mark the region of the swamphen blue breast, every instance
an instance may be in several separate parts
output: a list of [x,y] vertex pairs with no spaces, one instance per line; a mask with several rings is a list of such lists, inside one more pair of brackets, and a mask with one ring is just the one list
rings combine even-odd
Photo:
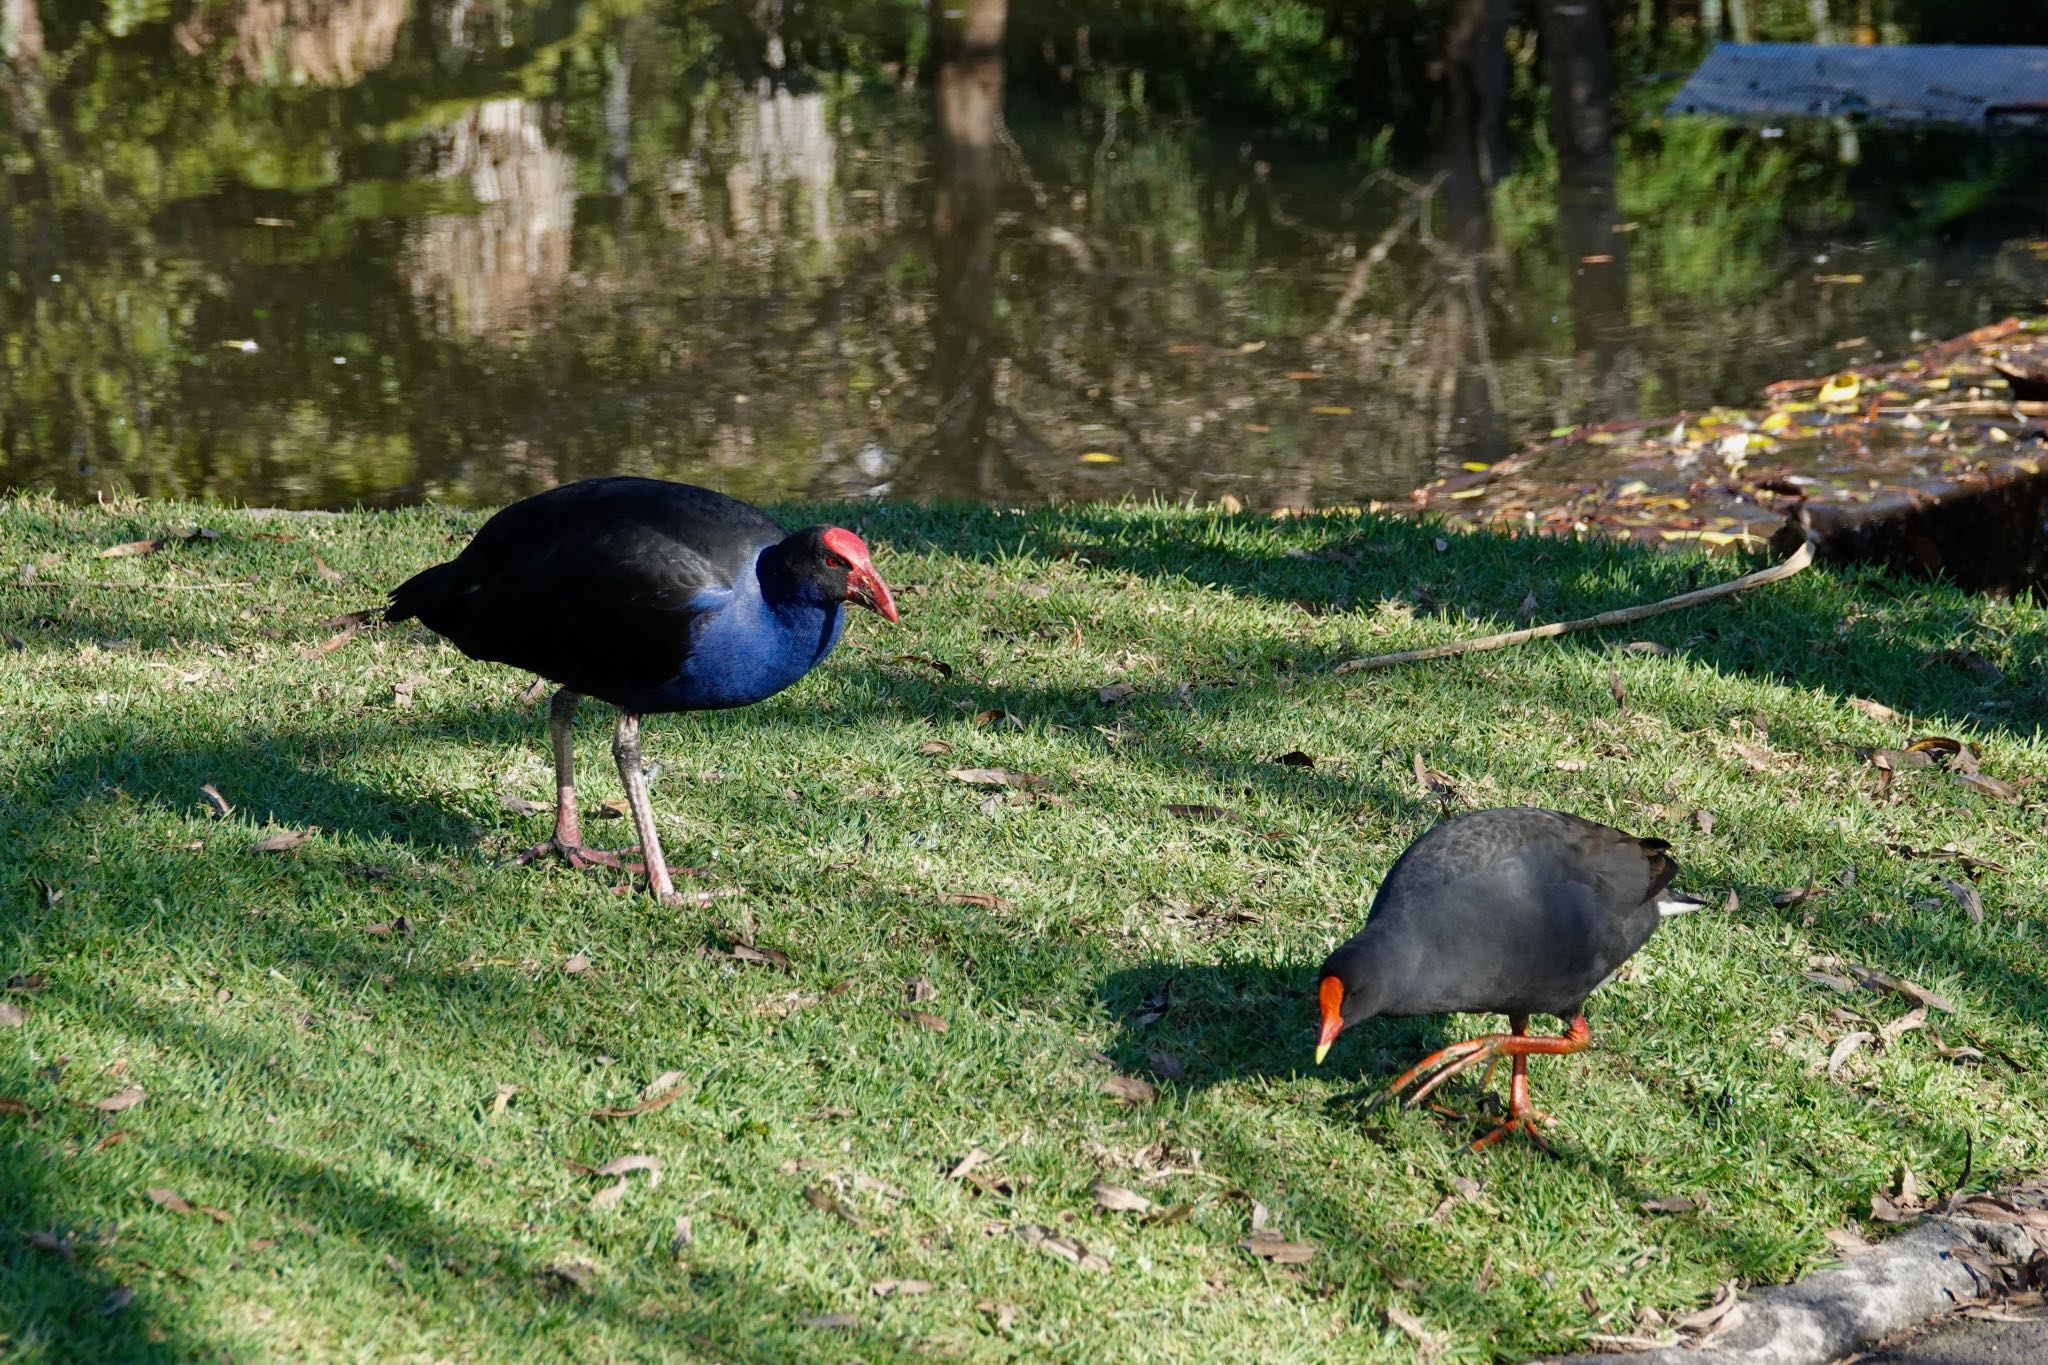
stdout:
[[[1319,1064],[1343,1027],[1373,1017],[1469,1012],[1506,1014],[1512,1031],[1456,1043],[1430,1055],[1394,1081],[1385,1095],[1393,1095],[1434,1071],[1409,1102],[1418,1103],[1450,1077],[1480,1062],[1513,1059],[1507,1118],[1473,1145],[1480,1149],[1516,1130],[1543,1144],[1525,1075],[1528,1055],[1573,1053],[1590,1046],[1590,1029],[1582,1011],[1588,995],[1646,943],[1664,916],[1695,909],[1699,903],[1666,891],[1679,869],[1662,839],[1642,838],[1565,813],[1522,807],[1475,811],[1437,825],[1404,850],[1380,887],[1363,930],[1332,952],[1321,967]],[[1539,1012],[1569,1021],[1560,1037],[1529,1037],[1528,1017]]]
[[473,658],[511,664],[560,684],[549,709],[558,796],[553,836],[518,861],[557,853],[575,865],[620,865],[618,855],[582,847],[574,787],[570,723],[585,694],[620,708],[613,749],[653,893],[664,901],[673,897],[672,878],[663,860],[639,753],[639,718],[645,714],[735,707],[763,700],[797,682],[828,654],[842,634],[844,603],[854,603],[897,621],[897,609],[861,538],[840,527],[813,526],[790,532],[748,503],[700,487],[643,478],[611,477],[574,483],[516,502],[491,517],[455,559],[422,571],[392,591],[387,620],[418,619]]

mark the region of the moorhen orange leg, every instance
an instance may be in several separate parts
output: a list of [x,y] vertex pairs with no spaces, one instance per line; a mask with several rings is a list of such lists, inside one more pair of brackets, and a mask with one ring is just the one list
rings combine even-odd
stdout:
[[1511,1033],[1487,1035],[1448,1046],[1429,1055],[1398,1077],[1383,1094],[1389,1099],[1428,1074],[1428,1078],[1406,1103],[1413,1108],[1453,1076],[1484,1060],[1490,1069],[1503,1055],[1511,1059],[1511,1076],[1507,1116],[1495,1128],[1472,1144],[1477,1151],[1517,1130],[1547,1148],[1536,1122],[1541,1115],[1531,1105],[1527,1076],[1528,1055],[1564,1055],[1590,1047],[1590,1028],[1583,1015],[1574,1015],[1565,1034],[1555,1037],[1532,1037],[1527,1034],[1528,1016],[1510,1016]]
[[[514,864],[523,866],[548,856],[560,856],[573,867],[605,866],[639,873],[644,867],[626,861],[619,852],[585,847],[581,842],[579,817],[574,783],[572,725],[582,695],[566,687],[557,691],[549,706],[549,728],[555,765],[557,793],[554,830],[550,838],[515,857]],[[640,804],[633,807],[636,830],[641,825],[640,808],[645,806],[648,816],[640,848],[626,850],[631,853],[645,848],[652,830],[651,803],[647,801],[644,774],[640,782]],[[657,896],[673,891],[667,868],[661,864],[658,843],[648,867],[661,866]],[[637,717],[634,721],[633,765],[636,775],[640,774],[637,738]],[[632,781],[628,781],[628,800],[632,802]],[[656,881],[650,872],[650,885]]]

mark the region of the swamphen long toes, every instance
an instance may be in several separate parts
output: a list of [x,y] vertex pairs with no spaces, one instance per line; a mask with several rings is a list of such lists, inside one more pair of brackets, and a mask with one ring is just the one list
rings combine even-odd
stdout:
[[[1409,845],[1383,881],[1362,930],[1331,953],[1320,969],[1318,1064],[1344,1027],[1372,1017],[1474,1012],[1507,1014],[1511,1030],[1454,1044],[1428,1056],[1391,1083],[1383,1099],[1428,1076],[1409,1102],[1419,1103],[1451,1077],[1473,1065],[1512,1059],[1507,1117],[1473,1145],[1478,1149],[1518,1130],[1544,1146],[1528,1091],[1527,1057],[1577,1052],[1590,1046],[1590,1030],[1582,1011],[1588,995],[1646,943],[1663,917],[1697,908],[1698,903],[1666,890],[1679,870],[1664,840],[1634,836],[1569,814],[1520,806],[1471,812],[1438,825]],[[1528,1017],[1542,1012],[1569,1022],[1561,1037],[1529,1036]]]
[[473,658],[507,663],[558,683],[549,714],[558,792],[553,836],[518,861],[557,853],[575,865],[621,865],[618,855],[582,847],[574,788],[571,725],[580,698],[590,696],[620,708],[613,747],[652,892],[665,902],[673,897],[672,878],[663,860],[639,750],[640,717],[648,714],[736,707],[768,698],[799,680],[828,655],[843,631],[843,605],[852,602],[896,622],[897,609],[861,538],[842,527],[810,526],[791,533],[750,504],[707,489],[649,478],[615,477],[576,482],[514,503],[491,517],[456,558],[422,571],[392,591],[387,620],[418,619]]

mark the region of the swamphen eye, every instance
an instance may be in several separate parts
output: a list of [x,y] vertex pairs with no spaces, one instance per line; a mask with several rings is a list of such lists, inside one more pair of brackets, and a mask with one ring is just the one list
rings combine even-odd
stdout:
[[829,554],[826,561],[829,567],[841,570],[851,571],[851,565],[846,559],[836,554]]

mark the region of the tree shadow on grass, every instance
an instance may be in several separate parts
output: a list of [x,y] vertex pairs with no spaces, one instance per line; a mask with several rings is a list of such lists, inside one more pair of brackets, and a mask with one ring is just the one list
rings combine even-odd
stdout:
[[[831,1308],[678,1252],[660,1275],[671,1283],[658,1298],[631,1291],[587,1257],[539,1252],[532,1244],[439,1212],[439,1200],[358,1177],[342,1165],[271,1146],[225,1143],[201,1152],[167,1149],[152,1169],[171,1189],[224,1186],[235,1224],[232,1245],[199,1247],[173,1232],[166,1238],[134,1224],[206,1217],[148,1206],[139,1195],[119,1223],[63,1169],[79,1159],[31,1139],[0,1147],[0,1346],[27,1358],[148,1362],[229,1357],[230,1346],[207,1338],[181,1302],[201,1284],[251,1276],[314,1283],[347,1267],[361,1272],[380,1260],[382,1292],[365,1309],[403,1322],[427,1299],[459,1306],[442,1312],[469,1321],[434,1333],[440,1342],[500,1337],[507,1322],[581,1321],[619,1331],[650,1354],[769,1362],[823,1357],[895,1358],[905,1343],[853,1321],[828,1331],[804,1325]],[[182,1044],[231,1058],[238,1040],[218,1030],[179,1030]],[[31,1233],[48,1233],[76,1249],[76,1260],[32,1245]],[[28,1083],[0,1069],[0,1090],[19,1090]],[[347,1330],[320,1322],[314,1331],[334,1332],[346,1350]]]
[[[914,512],[889,507],[871,514],[885,533],[900,525],[906,541],[975,560],[1081,561],[1096,571],[1226,590],[1238,596],[1288,603],[1316,616],[1393,602],[1422,616],[1438,613],[1465,617],[1455,636],[1473,636],[1643,604],[1738,576],[1762,561],[1724,556],[1707,562],[1607,539],[1513,538],[1490,534],[1447,534],[1428,524],[1390,518],[1330,516],[1277,524],[1249,516],[1170,520],[1135,509],[1059,508],[970,521],[953,543],[919,530]],[[1646,640],[1715,668],[1874,700],[1930,718],[1951,717],[2026,733],[2048,724],[2048,691],[2033,668],[1990,680],[1957,653],[1975,627],[1979,600],[1867,567],[1831,566],[1736,599],[1527,647],[1607,651],[1628,640]],[[1841,617],[1835,581],[1893,601],[1895,610],[1884,638]],[[1354,654],[1389,652],[1407,642],[1361,641],[1356,651],[1303,651],[1295,661],[1301,673],[1316,673]],[[2048,629],[2009,641],[2015,658],[2048,658]],[[1242,542],[1264,538],[1270,548],[1248,552]],[[1533,593],[1537,605],[1525,619],[1521,605]]]

